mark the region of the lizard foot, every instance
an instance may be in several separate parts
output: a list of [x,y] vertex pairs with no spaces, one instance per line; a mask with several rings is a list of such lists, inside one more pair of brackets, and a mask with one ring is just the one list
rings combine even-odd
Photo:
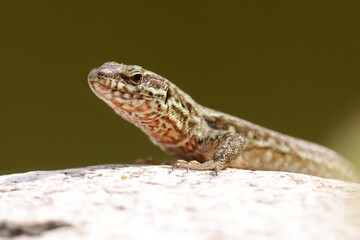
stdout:
[[193,160],[189,162],[188,162],[184,160],[176,160],[174,164],[172,170],[173,170],[176,168],[180,168],[188,170],[212,170],[214,171],[214,175],[217,175],[217,172],[222,169],[223,169],[228,166],[224,162],[216,161],[216,162],[212,160],[202,163],[200,163],[197,161]]
[[195,161],[186,162],[188,161],[182,160],[177,160],[173,165],[172,170],[174,170],[176,168],[186,169],[188,171],[189,169],[194,170],[200,170],[197,167],[202,164],[200,164],[200,163],[194,160]]

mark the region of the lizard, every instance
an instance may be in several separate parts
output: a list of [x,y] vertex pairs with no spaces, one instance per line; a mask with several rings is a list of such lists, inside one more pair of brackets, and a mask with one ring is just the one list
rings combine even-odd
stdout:
[[127,65],[114,62],[106,62],[102,66],[92,69],[88,76],[88,83],[95,95],[109,105],[116,113],[136,126],[149,136],[150,140],[164,151],[178,159],[174,163],[173,167],[194,170],[211,170],[217,172],[228,167],[253,170],[285,171],[356,182],[360,182],[359,174],[351,162],[347,160],[339,154],[323,146],[283,134],[260,126],[250,122],[203,106],[199,104],[177,86],[162,76],[136,65]]

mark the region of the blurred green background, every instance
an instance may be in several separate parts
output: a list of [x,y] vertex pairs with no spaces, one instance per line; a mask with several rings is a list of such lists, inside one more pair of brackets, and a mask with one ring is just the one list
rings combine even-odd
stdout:
[[360,1],[68,1],[18,1],[1,1],[0,14],[1,46],[0,143],[0,174],[45,169],[59,169],[110,163],[132,163],[135,159],[151,156],[160,161],[169,157],[151,143],[141,131],[115,114],[108,106],[94,95],[87,84],[87,76],[90,70],[108,61],[140,65],[169,79],[202,104],[231,114],[281,132],[325,145],[336,150],[360,166],[360,101],[359,86],[360,66]]

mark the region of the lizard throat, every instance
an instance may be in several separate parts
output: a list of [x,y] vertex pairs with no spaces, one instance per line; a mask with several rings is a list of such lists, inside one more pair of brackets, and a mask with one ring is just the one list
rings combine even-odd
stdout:
[[118,90],[114,90],[96,81],[89,81],[91,87],[95,94],[112,108],[119,115],[139,128],[152,139],[160,145],[163,144],[169,144],[173,145],[184,139],[183,132],[180,128],[178,119],[174,119],[170,117],[167,111],[168,107],[163,100],[143,98],[141,95],[132,94],[128,92],[122,92]]

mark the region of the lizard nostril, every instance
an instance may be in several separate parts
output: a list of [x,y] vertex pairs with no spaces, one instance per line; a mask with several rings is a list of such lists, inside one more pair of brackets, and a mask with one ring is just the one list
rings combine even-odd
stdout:
[[101,77],[99,78],[104,77],[105,74],[104,73],[99,71],[98,73],[97,71],[97,77]]

